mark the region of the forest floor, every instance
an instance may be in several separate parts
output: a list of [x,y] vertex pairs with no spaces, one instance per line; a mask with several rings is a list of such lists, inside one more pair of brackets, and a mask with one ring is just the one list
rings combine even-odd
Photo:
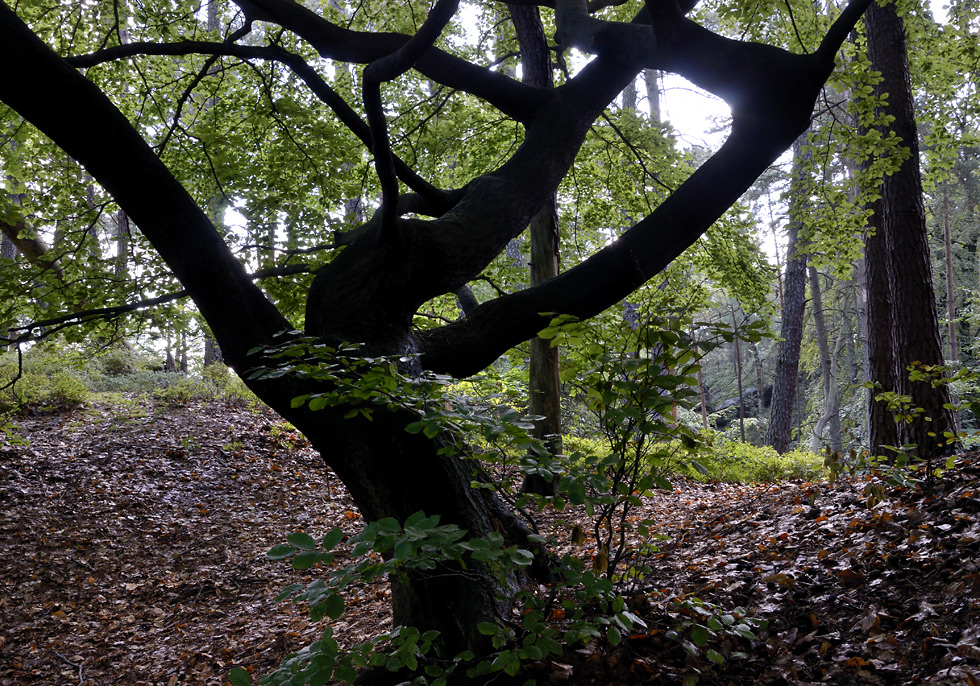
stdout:
[[[309,577],[281,561],[266,561],[263,554],[296,529],[320,535],[338,525],[353,534],[362,524],[343,487],[305,442],[272,414],[203,403],[174,408],[139,400],[18,419],[0,449],[0,686],[48,684],[131,685],[225,684],[234,665],[265,674],[287,654],[318,638],[324,628],[307,620],[302,607],[272,601],[280,588]],[[980,684],[980,457],[971,453],[928,490],[890,489],[884,501],[869,510],[863,493],[870,480],[749,485],[683,483],[646,501],[645,511],[666,541],[650,561],[655,571],[631,591],[630,607],[647,625],[614,647],[599,641],[525,669],[539,683],[592,684],[706,684]],[[390,623],[387,587],[357,587],[347,598],[347,611],[333,624],[337,638],[348,643],[383,631]],[[768,620],[768,629],[756,641],[725,628],[706,633],[694,627],[735,627],[747,617]]]

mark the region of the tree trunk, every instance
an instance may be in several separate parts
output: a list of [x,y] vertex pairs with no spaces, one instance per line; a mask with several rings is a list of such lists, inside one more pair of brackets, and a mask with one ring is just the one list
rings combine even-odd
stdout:
[[[530,340],[529,381],[529,415],[541,418],[535,420],[532,435],[546,444],[549,454],[556,455],[562,452],[561,434],[560,361],[559,348],[538,336]],[[553,88],[550,55],[537,7],[508,5],[521,50],[523,80],[530,85],[545,88]],[[557,275],[559,270],[559,233],[556,195],[552,194],[531,221],[529,230],[531,247],[530,280],[532,287],[541,284]],[[522,490],[542,495],[554,495],[557,486],[556,479],[548,480],[538,475],[530,474],[525,477]]]
[[802,195],[805,191],[803,160],[803,140],[801,136],[793,145],[793,173],[791,181],[791,204],[786,268],[784,280],[784,304],[782,312],[778,349],[769,422],[765,442],[781,453],[788,451],[791,437],[805,305],[807,255],[800,235],[802,228],[801,213],[806,202]]
[[[432,440],[421,434],[408,434],[404,428],[418,417],[406,411],[376,411],[370,421],[361,417],[345,418],[348,407],[311,412],[298,409],[283,413],[311,442],[348,489],[366,522],[391,516],[401,522],[417,511],[441,515],[441,524],[456,524],[476,537],[499,531],[506,539],[526,547],[528,531],[491,490],[471,488],[470,483],[481,480],[476,464],[454,455],[440,455],[437,451],[456,443],[442,434]],[[451,657],[462,650],[488,648],[487,639],[476,628],[479,622],[500,622],[505,616],[516,585],[523,579],[499,579],[487,565],[469,564],[465,570],[452,566],[409,577],[406,583],[392,578],[393,624],[441,630],[440,656]]]
[[829,338],[822,302],[822,293],[819,274],[811,263],[809,271],[813,315],[820,358],[824,409],[815,426],[811,443],[811,450],[816,453],[820,449],[822,433],[825,427],[829,429],[828,442],[831,450],[842,453],[842,445],[836,373],[836,361],[830,351]]
[[[898,429],[898,438],[902,443],[915,445],[919,457],[926,459],[945,447],[944,433],[954,426],[951,411],[945,407],[950,401],[948,386],[942,385],[935,388],[927,381],[909,382],[907,367],[912,364],[943,365],[943,357],[922,194],[918,143],[906,48],[904,23],[892,5],[882,7],[872,2],[865,16],[869,58],[873,68],[881,72],[881,80],[875,87],[878,93],[887,95],[886,113],[894,118],[888,129],[901,138],[910,154],[897,171],[884,177],[879,201],[876,205],[877,230],[871,241],[873,249],[882,252],[875,260],[875,272],[869,262],[869,287],[875,290],[875,309],[890,308],[890,326],[894,355],[891,360],[877,360],[875,371],[885,373],[884,364],[891,366],[892,388],[911,397],[912,405],[924,411]],[[875,435],[875,431],[883,422],[872,424],[872,448],[876,449],[892,436]],[[884,279],[887,286],[874,286],[875,279]],[[876,378],[887,391],[886,379]],[[885,301],[878,291],[889,292]],[[880,273],[879,266],[885,266],[885,274]]]
[[951,364],[956,364],[959,359],[956,319],[956,294],[953,275],[953,257],[948,198],[948,182],[944,182],[942,192],[942,207],[944,235],[946,278],[946,291],[948,326],[949,350],[950,350],[949,359]]
[[740,348],[740,340],[738,336],[738,324],[735,313],[734,307],[729,302],[730,312],[732,317],[733,331],[735,332],[734,341],[735,364],[738,398],[738,408],[740,435],[741,442],[745,444],[745,412],[742,373],[742,358]]

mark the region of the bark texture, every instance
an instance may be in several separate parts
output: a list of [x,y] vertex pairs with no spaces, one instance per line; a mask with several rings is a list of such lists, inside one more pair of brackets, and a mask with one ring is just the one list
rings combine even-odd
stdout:
[[[536,336],[530,340],[528,414],[542,419],[535,420],[532,435],[538,439],[544,441],[550,454],[559,455],[562,449],[561,437],[562,429],[560,386],[560,350],[549,341]],[[521,51],[523,79],[528,85],[549,89],[553,87],[550,54],[537,7],[509,5],[510,15],[516,31]],[[532,287],[544,283],[559,273],[559,230],[556,195],[552,194],[532,219],[529,227],[531,251],[530,280]],[[554,495],[557,482],[530,473],[525,478],[521,490],[542,495]]]
[[913,406],[922,409],[922,413],[892,429],[887,417],[879,417],[882,408],[871,408],[871,447],[876,451],[883,445],[914,445],[919,457],[929,457],[944,448],[943,432],[951,430],[954,425],[951,412],[943,406],[950,403],[948,387],[941,385],[935,388],[925,381],[910,382],[908,366],[915,364],[943,365],[943,356],[922,194],[918,139],[916,128],[903,20],[897,15],[894,5],[882,6],[871,4],[865,17],[869,56],[873,67],[881,72],[882,80],[876,86],[877,94],[887,94],[886,113],[895,118],[889,128],[900,137],[909,154],[896,173],[884,176],[880,199],[875,206],[875,231],[867,245],[869,291],[870,353],[874,378],[884,389],[910,396]]
[[772,401],[766,435],[766,444],[771,446],[780,453],[787,452],[791,439],[805,307],[807,257],[804,241],[801,236],[802,227],[801,214],[805,205],[803,195],[806,191],[803,175],[803,141],[798,139],[793,146],[793,173],[790,192],[791,200],[786,269],[783,281],[783,305],[780,326],[780,338],[775,368]]

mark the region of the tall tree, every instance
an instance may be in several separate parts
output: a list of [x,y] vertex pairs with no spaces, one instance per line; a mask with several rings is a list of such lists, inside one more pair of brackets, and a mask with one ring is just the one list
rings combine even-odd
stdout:
[[820,283],[820,275],[812,262],[808,268],[812,304],[811,308],[813,316],[821,370],[823,405],[823,409],[814,428],[811,447],[815,452],[819,449],[825,427],[829,434],[827,443],[833,451],[840,453],[843,449],[842,442],[836,368],[837,364],[837,356],[831,352],[828,329],[823,302],[823,290]]
[[796,396],[805,307],[807,256],[805,241],[801,234],[803,230],[803,214],[806,210],[808,192],[805,143],[801,136],[793,144],[793,163],[789,194],[790,198],[787,257],[782,293],[782,311],[780,323],[780,338],[774,375],[773,392],[765,442],[781,453],[789,449]]
[[[279,154],[289,137],[323,136],[355,158],[367,148],[383,195],[373,217],[317,270],[305,293],[305,333],[327,349],[358,343],[363,355],[402,358],[405,373],[436,372],[463,377],[481,370],[510,348],[537,335],[555,312],[588,319],[635,291],[690,246],[807,127],[815,99],[834,67],[835,54],[869,1],[851,0],[817,49],[807,54],[723,38],[694,23],[676,3],[648,3],[628,24],[592,18],[584,0],[557,0],[555,14],[559,42],[597,55],[590,63],[555,90],[533,88],[434,44],[457,12],[457,2],[438,0],[418,28],[417,17],[392,14],[410,34],[343,27],[291,0],[235,0],[245,18],[220,42],[188,40],[170,42],[153,33],[161,15],[151,13],[129,44],[95,42],[93,54],[76,54],[56,25],[63,13],[88,11],[90,7],[52,2],[49,12],[23,11],[68,59],[51,49],[6,4],[0,4],[0,58],[6,66],[0,100],[50,138],[110,193],[193,299],[233,367],[259,396],[307,436],[348,489],[366,519],[407,518],[421,509],[480,537],[496,531],[509,541],[536,549],[525,527],[491,490],[471,487],[481,477],[477,465],[451,453],[461,443],[449,428],[433,436],[405,431],[419,413],[398,404],[370,406],[370,421],[357,394],[337,395],[336,379],[281,369],[257,378],[248,372],[281,364],[263,351],[292,339],[295,326],[287,316],[302,282],[258,287],[236,256],[203,209],[213,187],[200,188],[202,177],[225,187],[235,179],[212,153],[226,138],[185,135],[191,114],[181,106],[208,77],[209,61],[152,93],[154,101],[174,98],[146,124],[147,111],[119,103],[139,124],[137,128],[98,86],[115,87],[96,67],[123,75],[141,54],[156,62],[177,54],[184,70],[200,56],[224,56],[229,66],[249,61],[234,77],[257,90],[237,100],[272,122],[261,141]],[[597,116],[646,67],[675,72],[729,101],[733,116],[732,132],[724,145],[662,203],[620,236],[577,266],[537,286],[484,302],[463,320],[418,330],[412,319],[421,306],[474,280],[555,194]],[[396,97],[388,82],[409,83],[416,73],[521,125],[524,135],[505,157],[487,162],[457,187],[441,188],[443,167],[409,166],[394,147],[384,97]],[[504,617],[515,579],[500,579],[488,565],[446,565],[391,582],[395,623],[440,630],[441,650],[486,649],[487,639],[478,626]],[[293,219],[303,192],[326,198],[331,175],[312,164],[308,184],[281,181],[290,170],[278,165],[281,206],[272,193],[253,199],[246,212]],[[365,65],[359,91],[367,122],[346,102],[355,89],[330,85],[314,66],[315,57]],[[330,128],[318,128],[296,98],[310,92],[336,115]],[[267,88],[287,69],[291,88],[265,110]],[[244,116],[223,153],[231,155],[255,119]],[[335,397],[322,409],[292,401],[294,397]],[[161,155],[176,137],[193,156]],[[243,40],[258,24],[277,27],[272,33]],[[194,11],[167,15],[168,21],[196,22]],[[326,210],[298,217],[314,224],[326,222]],[[252,62],[276,65],[257,79]],[[251,150],[238,164],[263,163]]]
[[944,364],[924,210],[918,144],[904,23],[893,4],[882,6],[873,3],[864,18],[871,66],[882,74],[875,93],[887,101],[884,111],[893,121],[884,133],[894,132],[908,152],[896,172],[884,176],[879,200],[875,203],[872,221],[874,232],[868,239],[866,250],[868,287],[869,345],[873,379],[884,390],[910,396],[912,404],[923,412],[893,428],[894,419],[883,414],[877,403],[871,408],[870,439],[872,450],[881,452],[882,446],[915,445],[917,453],[923,457],[932,455],[945,444],[944,432],[952,431],[953,425],[948,387],[941,384],[934,387],[927,381],[910,382],[908,367],[914,364],[935,366]]
[[[548,340],[536,336],[530,340],[528,413],[538,418],[534,423],[533,435],[543,441],[552,455],[561,454],[562,415],[561,411],[560,350]],[[550,53],[537,6],[508,5],[520,47],[523,82],[538,88],[554,88]],[[559,273],[559,226],[556,194],[552,194],[532,219],[529,226],[531,252],[530,267],[530,282],[532,287],[544,283]],[[556,479],[548,480],[536,474],[529,474],[524,479],[523,490],[543,495],[554,495]]]

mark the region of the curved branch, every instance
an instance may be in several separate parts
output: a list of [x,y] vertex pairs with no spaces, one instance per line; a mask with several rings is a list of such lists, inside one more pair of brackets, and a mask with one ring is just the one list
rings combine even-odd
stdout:
[[452,18],[458,8],[459,0],[438,0],[437,4],[429,14],[417,33],[394,52],[370,63],[363,73],[362,82],[363,99],[371,133],[371,149],[375,158],[375,165],[382,190],[381,227],[383,233],[389,233],[394,229],[397,212],[398,187],[394,164],[394,157],[389,139],[380,88],[382,82],[393,80],[412,67],[432,45]]
[[[296,34],[317,50],[322,57],[347,62],[366,64],[395,52],[410,39],[406,35],[391,33],[364,33],[339,27],[292,0],[234,0],[249,18],[272,22]],[[471,94],[484,100],[505,114],[519,121],[525,121],[531,118],[540,105],[548,99],[548,93],[525,85],[501,73],[479,66],[431,46],[414,66],[422,74],[433,81]]]
[[[481,305],[464,320],[415,335],[424,368],[465,377],[485,367],[509,348],[534,336],[549,323],[550,313],[569,314],[585,320],[636,290],[695,242],[740,196],[763,171],[808,127],[813,105],[833,67],[834,54],[830,51],[848,22],[855,23],[871,0],[854,0],[836,23],[816,54],[795,55],[764,45],[739,43],[720,38],[683,18],[677,8],[659,30],[666,35],[674,31],[685,35],[673,57],[718,84],[721,76],[740,66],[752,66],[748,74],[742,74],[735,86],[721,86],[739,105],[733,108],[733,132],[722,147],[652,213],[617,240],[576,267],[540,285]],[[722,57],[740,60],[718,67]],[[707,61],[715,63],[715,69],[709,71]]]

